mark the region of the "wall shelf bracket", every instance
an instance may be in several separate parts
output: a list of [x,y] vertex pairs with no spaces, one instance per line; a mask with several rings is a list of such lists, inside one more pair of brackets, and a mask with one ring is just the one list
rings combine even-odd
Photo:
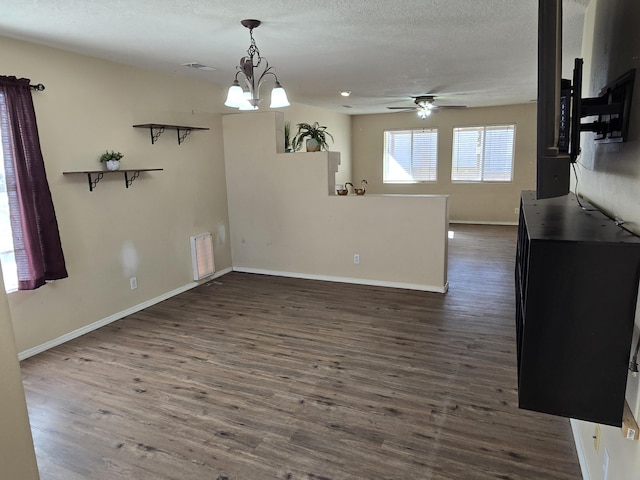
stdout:
[[177,128],[178,144],[180,145],[185,140],[187,136],[191,134],[192,130],[191,128],[183,129],[180,127]]
[[[87,172],[89,186],[89,190],[92,191],[97,185],[99,181],[103,178],[104,174],[104,172]],[[92,174],[96,175],[94,176],[92,180]]]
[[[140,174],[140,170],[136,170],[134,171],[127,172],[126,170],[124,173],[125,180],[125,184],[126,188],[129,188],[132,184],[136,178],[138,178]],[[131,176],[128,176],[128,173],[131,173]]]
[[154,144],[159,138],[162,133],[164,133],[165,129],[164,127],[160,127],[156,129],[154,134],[154,128],[150,126],[151,143]]

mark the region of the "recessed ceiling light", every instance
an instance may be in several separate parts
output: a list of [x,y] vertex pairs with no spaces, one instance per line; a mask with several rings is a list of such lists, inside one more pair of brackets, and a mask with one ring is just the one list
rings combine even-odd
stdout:
[[198,62],[191,62],[182,64],[180,65],[184,66],[189,67],[205,71],[215,71],[216,69],[212,67],[204,65]]
[[345,90],[340,92],[341,96],[345,97],[349,97],[351,93],[351,91]]

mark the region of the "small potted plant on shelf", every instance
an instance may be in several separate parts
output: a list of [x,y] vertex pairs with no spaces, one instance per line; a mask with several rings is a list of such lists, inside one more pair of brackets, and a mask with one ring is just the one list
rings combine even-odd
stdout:
[[123,159],[123,154],[119,152],[109,151],[108,150],[100,156],[99,161],[105,164],[107,170],[114,171],[120,169],[120,161],[122,157]]
[[306,138],[306,152],[312,152],[319,151],[322,149],[328,150],[327,136],[334,140],[332,135],[326,131],[327,126],[321,126],[317,121],[312,124],[304,123],[297,123],[298,131],[293,140],[293,145],[294,151],[298,151],[302,147],[302,143]]

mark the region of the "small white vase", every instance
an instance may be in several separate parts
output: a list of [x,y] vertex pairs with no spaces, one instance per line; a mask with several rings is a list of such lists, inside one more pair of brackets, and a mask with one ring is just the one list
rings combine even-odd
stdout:
[[120,161],[118,160],[108,160],[104,163],[106,163],[106,166],[107,170],[112,171],[114,171],[119,170],[120,166]]

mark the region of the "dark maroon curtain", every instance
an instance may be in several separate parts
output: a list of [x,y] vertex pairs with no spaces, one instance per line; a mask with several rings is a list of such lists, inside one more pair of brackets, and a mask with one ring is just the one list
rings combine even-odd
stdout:
[[55,213],[47,180],[39,139],[29,79],[0,76],[0,115],[5,172],[15,256],[17,265],[19,290],[32,290],[44,285],[46,281],[64,278],[68,276],[65,265]]

